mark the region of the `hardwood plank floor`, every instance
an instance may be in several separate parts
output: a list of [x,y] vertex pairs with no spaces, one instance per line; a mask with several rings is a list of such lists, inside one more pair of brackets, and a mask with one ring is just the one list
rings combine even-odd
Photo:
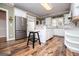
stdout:
[[27,39],[23,39],[15,41],[11,41],[2,43],[0,43],[0,53],[2,53],[12,56],[79,56],[79,54],[77,53],[72,52],[65,47],[64,44],[64,38],[58,37],[54,37],[54,38],[47,41],[46,44],[43,44],[39,45],[38,40],[35,44],[35,48],[33,50],[32,46],[32,42],[31,41],[27,47]]
[[0,37],[0,43],[5,42],[6,42],[6,37]]

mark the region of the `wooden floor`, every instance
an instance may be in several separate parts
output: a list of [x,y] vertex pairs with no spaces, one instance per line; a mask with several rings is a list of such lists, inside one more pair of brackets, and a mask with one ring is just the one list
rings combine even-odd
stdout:
[[11,56],[79,56],[79,54],[77,53],[72,52],[65,47],[64,44],[64,38],[58,37],[54,37],[54,38],[47,41],[46,44],[43,44],[39,45],[38,40],[35,44],[35,48],[33,50],[32,45],[32,44],[30,41],[29,46],[25,45],[27,44],[27,39],[23,39],[15,41],[11,41],[2,43],[0,43],[0,55],[2,53],[3,54]]
[[6,42],[6,37],[0,37],[0,43],[5,42]]

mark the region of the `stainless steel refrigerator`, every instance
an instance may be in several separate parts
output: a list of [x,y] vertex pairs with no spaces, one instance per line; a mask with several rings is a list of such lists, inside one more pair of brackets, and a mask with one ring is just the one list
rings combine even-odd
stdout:
[[16,16],[15,17],[15,39],[22,39],[27,37],[27,19],[22,17]]

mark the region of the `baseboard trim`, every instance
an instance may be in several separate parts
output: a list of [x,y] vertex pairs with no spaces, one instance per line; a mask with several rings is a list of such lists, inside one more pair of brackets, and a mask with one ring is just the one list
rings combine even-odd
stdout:
[[65,36],[54,35],[52,36],[57,37],[65,38],[63,37]]
[[65,36],[53,35],[53,37],[52,37],[45,41],[47,41],[53,39],[55,37],[65,38],[63,37]]
[[15,40],[15,38],[10,38],[8,39],[6,40],[8,41]]
[[47,40],[46,41],[50,40],[54,38],[54,36],[52,37]]

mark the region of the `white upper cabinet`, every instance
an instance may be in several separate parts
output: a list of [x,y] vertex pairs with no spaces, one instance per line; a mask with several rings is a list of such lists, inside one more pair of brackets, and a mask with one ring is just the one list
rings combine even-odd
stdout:
[[52,27],[52,19],[53,18],[49,17],[45,19],[45,24],[48,28]]
[[52,21],[52,26],[55,27],[57,26],[57,18],[53,18]]
[[35,17],[28,15],[27,16],[27,21],[34,22],[36,21],[36,17]]
[[55,18],[52,18],[52,27],[55,28],[63,28],[63,17],[59,17]]
[[45,19],[45,22],[46,26],[51,26],[52,22],[52,19],[53,18],[49,17]]
[[70,19],[67,18],[70,17],[70,15],[68,14],[64,14],[64,25],[66,25],[70,24]]

